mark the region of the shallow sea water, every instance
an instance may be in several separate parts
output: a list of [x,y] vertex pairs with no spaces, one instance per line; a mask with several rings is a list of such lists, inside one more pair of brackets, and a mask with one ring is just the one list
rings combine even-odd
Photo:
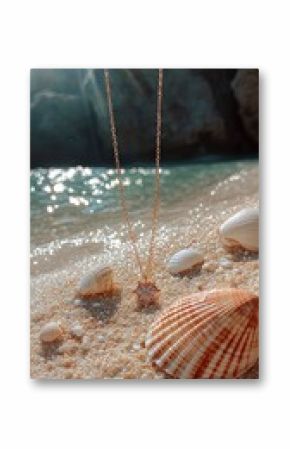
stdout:
[[[91,243],[99,243],[104,230],[109,231],[112,226],[112,233],[108,236],[113,246],[121,238],[126,237],[126,231],[122,223],[120,207],[118,181],[114,170],[105,168],[92,168],[79,166],[62,169],[56,168],[31,170],[31,244],[32,268],[37,265],[38,256],[52,255],[61,249],[65,252],[74,248],[84,247]],[[217,163],[174,165],[161,168],[161,203],[160,218],[163,223],[170,222],[187,201],[195,202],[205,194],[209,196],[208,200],[203,203],[202,207],[207,207],[212,201],[224,199],[232,195],[236,185],[242,189],[243,175],[256,165],[256,161],[234,161]],[[137,167],[123,169],[123,181],[129,208],[136,232],[142,235],[142,227],[150,218],[155,178],[155,172],[153,167]],[[121,232],[116,232],[115,225]]]

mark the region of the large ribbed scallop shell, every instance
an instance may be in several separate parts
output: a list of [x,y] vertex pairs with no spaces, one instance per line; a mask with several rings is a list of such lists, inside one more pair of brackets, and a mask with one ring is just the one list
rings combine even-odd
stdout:
[[256,363],[258,356],[258,297],[244,290],[236,289],[225,289],[197,293],[182,299],[168,308],[153,324],[147,336],[145,344],[148,350],[148,358],[156,368],[175,378],[238,378]]

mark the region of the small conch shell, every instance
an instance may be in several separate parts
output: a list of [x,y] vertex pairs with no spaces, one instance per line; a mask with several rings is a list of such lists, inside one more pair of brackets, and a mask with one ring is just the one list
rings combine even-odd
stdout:
[[237,249],[241,248],[252,251],[259,251],[259,208],[246,208],[237,213],[224,222],[219,229],[220,239],[224,246],[229,249]]
[[110,296],[115,292],[116,286],[113,281],[113,270],[107,266],[99,267],[94,270],[83,277],[80,281],[76,295],[76,297],[83,299],[94,299],[106,295]]
[[179,274],[180,275],[184,275],[188,274],[194,270],[201,267],[204,261],[204,255],[200,248],[196,247],[189,247],[191,248],[186,248],[179,251],[172,256],[169,260],[167,264],[167,269],[171,274],[175,275]]
[[254,365],[258,358],[258,299],[256,295],[244,290],[228,289],[199,292],[177,301],[158,317],[151,327],[145,341],[149,360],[158,370],[174,378],[238,378],[246,372]]

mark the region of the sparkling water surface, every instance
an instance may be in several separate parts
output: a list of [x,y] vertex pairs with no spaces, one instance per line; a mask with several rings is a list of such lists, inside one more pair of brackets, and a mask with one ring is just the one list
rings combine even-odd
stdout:
[[[38,275],[67,268],[76,263],[81,266],[83,260],[107,264],[114,263],[120,256],[122,261],[132,250],[127,228],[121,217],[118,181],[114,170],[106,168],[71,167],[62,169],[53,168],[32,170],[31,175],[31,275]],[[172,165],[161,168],[161,199],[160,218],[157,236],[159,248],[169,244],[173,238],[179,240],[185,233],[189,239],[201,238],[219,217],[219,221],[223,219],[230,204],[251,204],[251,196],[257,193],[258,185],[257,161],[236,161],[216,163]],[[130,219],[138,241],[138,247],[145,258],[148,250],[155,176],[154,167],[133,167],[124,169],[122,174],[130,213]]]
[[[81,232],[96,229],[110,223],[120,221],[120,209],[118,181],[115,170],[101,167],[93,168],[79,166],[66,168],[35,169],[31,171],[31,242],[32,248],[57,239],[71,236]],[[177,208],[184,201],[189,198],[197,198],[203,190],[212,186],[210,193],[213,197],[218,194],[219,187],[226,178],[229,192],[232,183],[240,179],[242,172],[257,164],[257,161],[235,161],[230,162],[172,165],[161,168],[161,215]],[[155,179],[155,167],[130,167],[122,170],[122,176],[129,208],[133,219],[137,219],[151,210]]]

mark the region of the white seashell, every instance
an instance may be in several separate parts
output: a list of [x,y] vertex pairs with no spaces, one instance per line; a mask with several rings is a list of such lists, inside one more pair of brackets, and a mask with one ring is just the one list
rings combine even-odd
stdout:
[[94,298],[99,296],[103,294],[110,294],[114,290],[113,275],[113,270],[107,266],[99,267],[92,272],[84,276],[80,281],[77,293],[77,297],[84,299]]
[[61,337],[62,333],[62,329],[60,325],[56,322],[49,322],[42,327],[40,331],[40,338],[42,342],[47,343],[51,343],[55,341]]
[[164,311],[155,321],[151,327],[146,338],[145,345],[148,351],[148,358],[156,369],[174,378],[239,378],[255,364],[258,358],[258,319],[259,309],[257,296],[245,290],[229,288],[226,289],[200,292],[181,299]]
[[259,208],[246,208],[237,213],[224,222],[219,228],[219,232],[221,240],[225,247],[234,249],[241,247],[247,250],[254,251],[259,251]]
[[204,255],[200,248],[196,247],[192,247],[190,248],[186,248],[179,251],[172,256],[169,260],[167,264],[167,268],[170,273],[174,275],[179,274],[184,274],[190,271],[198,266],[202,265],[204,261]]

